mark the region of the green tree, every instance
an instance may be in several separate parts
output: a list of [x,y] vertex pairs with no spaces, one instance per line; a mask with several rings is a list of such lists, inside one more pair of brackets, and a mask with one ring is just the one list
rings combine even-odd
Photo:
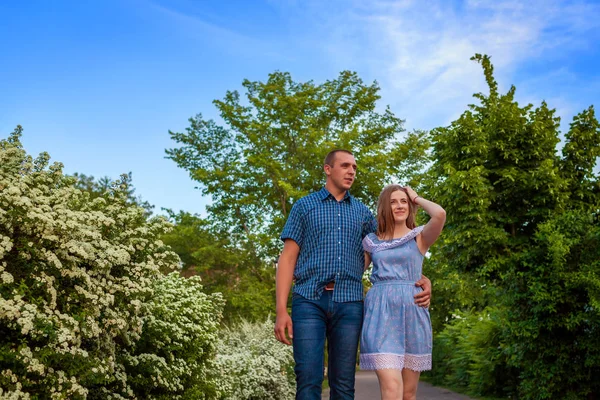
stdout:
[[493,76],[493,67],[488,56],[476,55],[473,59],[481,64],[489,90],[488,96],[481,93],[473,95],[481,104],[474,104],[449,126],[437,128],[431,131],[434,162],[427,175],[427,193],[447,209],[447,220],[443,235],[431,251],[432,256],[425,268],[436,282],[436,295],[444,300],[432,306],[434,331],[439,331],[455,309],[484,308],[488,303],[488,296],[496,297],[495,284],[508,272],[515,261],[514,255],[527,245],[539,222],[562,205],[567,197],[565,184],[560,175],[555,148],[558,141],[558,119],[544,101],[537,109],[531,104],[521,107],[514,99],[516,89],[513,85],[506,94],[498,94],[498,86]]
[[[505,94],[499,94],[489,56],[476,55],[473,59],[481,64],[489,89],[489,94],[475,94],[481,104],[473,105],[448,127],[433,129],[432,134],[434,162],[428,175],[427,185],[430,196],[444,206],[448,216],[443,236],[433,249],[427,266],[436,284],[436,296],[442,296],[443,303],[432,308],[434,327],[443,333],[438,337],[455,337],[462,352],[455,357],[471,354],[472,359],[454,359],[453,353],[446,354],[448,364],[462,365],[466,374],[448,373],[475,391],[489,391],[481,394],[512,394],[524,398],[580,398],[599,391],[597,376],[600,366],[598,358],[600,347],[597,331],[599,314],[598,299],[600,268],[597,242],[600,235],[598,220],[598,177],[593,171],[599,149],[600,132],[592,107],[575,117],[565,141],[562,158],[555,152],[559,138],[559,119],[547,104],[519,106],[514,99],[515,86]],[[481,316],[487,306],[493,306],[493,318],[486,318],[478,325],[491,335],[489,344],[502,351],[482,352],[470,351],[481,344],[480,339],[453,335],[464,323],[452,319],[457,315],[474,322],[465,312]],[[495,385],[482,385],[485,371],[498,379]],[[495,354],[492,358],[481,354]]]
[[183,133],[170,132],[172,139],[181,146],[167,150],[167,156],[189,172],[192,178],[200,183],[203,195],[211,196],[213,203],[208,208],[210,221],[230,232],[231,240],[262,259],[275,259],[280,245],[277,239],[294,201],[314,190],[318,190],[323,184],[322,160],[329,151],[335,148],[345,148],[354,152],[360,169],[352,193],[369,205],[373,205],[383,185],[395,177],[405,180],[408,172],[415,170],[414,161],[427,162],[421,155],[425,153],[426,141],[424,132],[414,132],[409,135],[410,146],[406,146],[400,139],[404,123],[387,108],[381,112],[376,111],[379,88],[377,84],[365,85],[355,72],[341,72],[338,78],[319,85],[312,82],[294,82],[289,73],[277,72],[270,74],[267,82],[242,82],[247,94],[244,102],[237,91],[229,91],[222,100],[213,101],[226,125],[220,125],[199,115],[190,119],[190,127]]
[[528,399],[582,399],[600,393],[600,383],[597,378],[600,370],[600,223],[598,216],[579,210],[571,210],[554,216],[539,226],[533,240],[533,245],[521,255],[520,268],[510,273],[504,286],[508,287],[507,307],[510,311],[505,349],[510,365],[520,369],[519,395]]
[[579,207],[595,210],[600,206],[598,203],[600,190],[598,177],[594,172],[600,152],[600,137],[598,133],[600,126],[595,116],[594,106],[590,106],[589,108],[576,116],[570,125],[570,129],[565,137],[566,143],[562,150],[563,158],[561,165],[562,176],[568,183],[569,201],[572,208]]
[[600,179],[594,170],[600,151],[600,125],[595,117],[594,108],[590,107],[574,117],[565,139],[562,156],[558,163],[566,189],[564,204],[537,227],[532,244],[519,258],[519,268],[514,268],[506,278],[506,282],[511,282],[508,306],[511,310],[510,334],[515,340],[508,349],[510,363],[521,368],[520,393],[529,398],[583,398],[600,393],[600,384],[596,378],[600,372],[600,224],[599,216],[600,192]]
[[462,272],[476,272],[493,280],[502,275],[506,270],[511,254],[529,241],[539,222],[556,210],[560,210],[568,197],[567,188],[561,176],[555,149],[558,139],[559,119],[544,101],[537,109],[530,104],[521,108],[513,98],[516,90],[513,85],[506,94],[500,95],[497,90],[497,84],[493,77],[493,69],[489,57],[476,55],[473,59],[481,63],[490,92],[488,96],[478,92],[475,96],[482,104],[472,106],[448,127],[437,128],[432,131],[433,150],[435,161],[431,170],[431,195],[447,209],[448,215],[445,232],[442,239],[436,248],[441,256],[452,254],[452,264]]
[[278,238],[291,207],[298,198],[321,188],[325,180],[321,165],[325,156],[333,148],[345,148],[354,152],[360,169],[351,193],[372,207],[383,185],[395,179],[418,185],[422,168],[428,161],[427,154],[428,142],[426,132],[411,132],[402,142],[403,122],[387,108],[381,112],[376,111],[379,88],[377,84],[366,85],[354,72],[342,72],[338,78],[319,85],[312,82],[294,82],[289,73],[275,72],[264,82],[244,81],[245,100],[235,91],[226,93],[224,99],[213,101],[224,122],[224,127],[199,115],[190,119],[190,127],[183,133],[170,132],[172,139],[180,146],[166,151],[169,158],[188,171],[193,179],[199,182],[204,195],[211,196],[213,203],[208,208],[208,218],[202,219],[187,214],[171,215],[176,230],[163,238],[181,256],[186,274],[193,270],[201,276],[207,291],[223,291],[227,303],[224,313],[228,321],[241,315],[252,320],[262,319],[274,309],[274,268],[281,245]]
[[174,225],[173,230],[162,236],[162,240],[174,250],[181,258],[181,275],[186,276],[199,275],[202,279],[205,290],[209,293],[222,293],[226,303],[224,311],[224,322],[230,322],[242,316],[250,320],[265,320],[272,311],[274,302],[274,279],[275,270],[274,265],[263,267],[261,260],[256,259],[243,247],[236,246],[229,238],[229,233],[220,229],[201,217],[184,212],[177,213],[167,210],[170,220]]
[[109,176],[104,176],[97,180],[92,176],[78,173],[74,173],[73,176],[76,180],[75,183],[75,187],[79,189],[90,193],[92,199],[99,197],[106,197],[117,191],[124,193],[129,203],[144,208],[148,217],[152,215],[152,211],[155,207],[148,202],[143,200],[141,196],[136,196],[131,172],[121,175],[119,181],[113,181]]

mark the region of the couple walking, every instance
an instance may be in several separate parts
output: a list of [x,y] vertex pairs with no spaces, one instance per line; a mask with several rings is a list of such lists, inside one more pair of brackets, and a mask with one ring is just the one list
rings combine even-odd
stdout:
[[[379,196],[376,219],[365,205],[350,195],[349,190],[355,178],[357,166],[351,151],[335,150],[327,155],[324,164],[326,183],[324,188],[297,201],[291,211],[281,236],[284,246],[279,262],[276,281],[276,312],[275,337],[285,344],[293,343],[298,400],[320,400],[324,368],[324,345],[327,337],[329,359],[328,372],[331,399],[353,399],[357,348],[360,340],[360,365],[362,370],[375,370],[379,380],[382,399],[415,399],[420,371],[431,369],[432,332],[428,308],[432,284],[421,272],[424,255],[439,236],[445,221],[445,211],[438,205],[419,196],[412,188],[395,185],[386,186]],[[363,302],[362,274],[372,261],[374,266],[371,278],[373,285]],[[426,225],[417,227],[415,223],[416,210],[419,205],[432,217]],[[288,295],[294,281],[291,318],[287,310]]]

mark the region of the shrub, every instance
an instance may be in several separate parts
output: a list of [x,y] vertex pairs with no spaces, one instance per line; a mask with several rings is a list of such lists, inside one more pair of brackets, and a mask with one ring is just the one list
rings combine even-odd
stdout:
[[507,393],[503,392],[504,388],[514,387],[517,377],[516,371],[506,366],[507,362],[502,340],[503,326],[503,312],[500,308],[489,307],[480,312],[466,312],[460,313],[434,338],[433,351],[433,370],[427,374],[431,377],[434,384],[444,384],[459,388],[463,388],[472,395],[501,396],[506,397]]
[[256,400],[278,400],[293,399],[295,392],[295,376],[293,370],[294,361],[291,347],[280,344],[273,336],[273,321],[267,320],[262,323],[251,323],[242,319],[239,323],[223,330],[222,339],[218,345],[215,372],[220,376],[219,383],[222,390],[221,397],[226,399],[239,400],[251,399]]
[[534,243],[521,258],[520,268],[515,270],[510,276],[514,283],[508,298],[511,314],[507,322],[507,337],[512,344],[508,350],[510,365],[520,369],[519,399],[597,399],[600,393],[600,274],[600,219],[598,213],[585,210],[571,210],[556,215],[539,225],[534,237]]
[[146,219],[144,209],[127,203],[125,181],[116,181],[109,196],[91,200],[90,194],[74,187],[74,179],[63,175],[61,163],[49,164],[49,155],[43,152],[35,159],[25,153],[19,140],[22,131],[19,126],[8,139],[0,141],[0,333],[3,339],[0,347],[0,395],[15,398],[121,398],[134,396],[120,355],[141,338],[144,319],[143,305],[152,294],[152,285],[161,275],[159,271],[178,267],[178,257],[157,238],[167,230],[169,225],[162,218]]
[[168,399],[207,399],[216,397],[216,382],[210,374],[211,363],[219,337],[218,332],[224,302],[220,293],[209,295],[203,293],[199,277],[183,278],[174,272],[153,284],[154,294],[151,300],[145,305],[147,314],[144,318],[144,325],[141,337],[132,352],[124,357],[132,388],[140,398]]

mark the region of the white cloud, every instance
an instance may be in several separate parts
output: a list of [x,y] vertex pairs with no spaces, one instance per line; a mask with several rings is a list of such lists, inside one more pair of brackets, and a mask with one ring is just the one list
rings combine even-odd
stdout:
[[[473,99],[472,93],[488,91],[481,67],[469,59],[476,53],[491,55],[500,91],[506,91],[512,83],[518,87],[517,97],[527,92],[527,100],[537,104],[544,98],[561,98],[561,110],[578,109],[580,104],[574,103],[569,107],[569,96],[541,90],[557,82],[557,65],[535,71],[535,79],[522,73],[529,63],[544,60],[560,63],[571,55],[597,48],[600,37],[600,4],[590,1],[522,0],[471,0],[459,1],[437,0],[329,0],[267,0],[268,5],[288,24],[286,35],[276,34],[267,40],[222,27],[217,18],[207,18],[152,3],[154,9],[177,22],[178,29],[185,29],[192,34],[213,37],[228,53],[259,54],[273,61],[276,69],[293,67],[295,73],[315,78],[331,77],[331,71],[356,70],[366,80],[377,79],[382,89],[382,105],[390,104],[398,116],[407,119],[407,128],[429,128],[447,124],[459,115]],[[598,82],[582,82],[576,73],[564,66],[559,73],[575,87],[597,86]],[[329,65],[330,71],[310,69],[317,66]]]
[[[407,128],[428,128],[448,123],[459,115],[472,100],[471,93],[487,91],[481,68],[469,58],[476,53],[484,53],[491,56],[500,90],[505,91],[512,82],[518,85],[517,71],[532,60],[561,60],[574,51],[579,51],[594,46],[599,36],[600,6],[589,2],[563,1],[510,1],[470,0],[465,2],[431,1],[404,1],[345,2],[312,2],[305,12],[322,18],[326,14],[328,22],[320,27],[323,48],[335,69],[357,69],[363,76],[377,79],[382,87],[383,102],[391,104],[396,113],[407,120]],[[561,110],[570,108],[561,102]]]

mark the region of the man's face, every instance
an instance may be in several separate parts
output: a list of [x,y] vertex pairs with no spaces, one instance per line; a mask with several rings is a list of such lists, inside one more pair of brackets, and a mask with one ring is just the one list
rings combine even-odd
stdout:
[[356,162],[353,156],[347,153],[339,152],[335,154],[335,158],[333,162],[333,166],[325,165],[324,169],[328,179],[337,189],[344,191],[349,190],[353,183],[355,177],[357,166]]

